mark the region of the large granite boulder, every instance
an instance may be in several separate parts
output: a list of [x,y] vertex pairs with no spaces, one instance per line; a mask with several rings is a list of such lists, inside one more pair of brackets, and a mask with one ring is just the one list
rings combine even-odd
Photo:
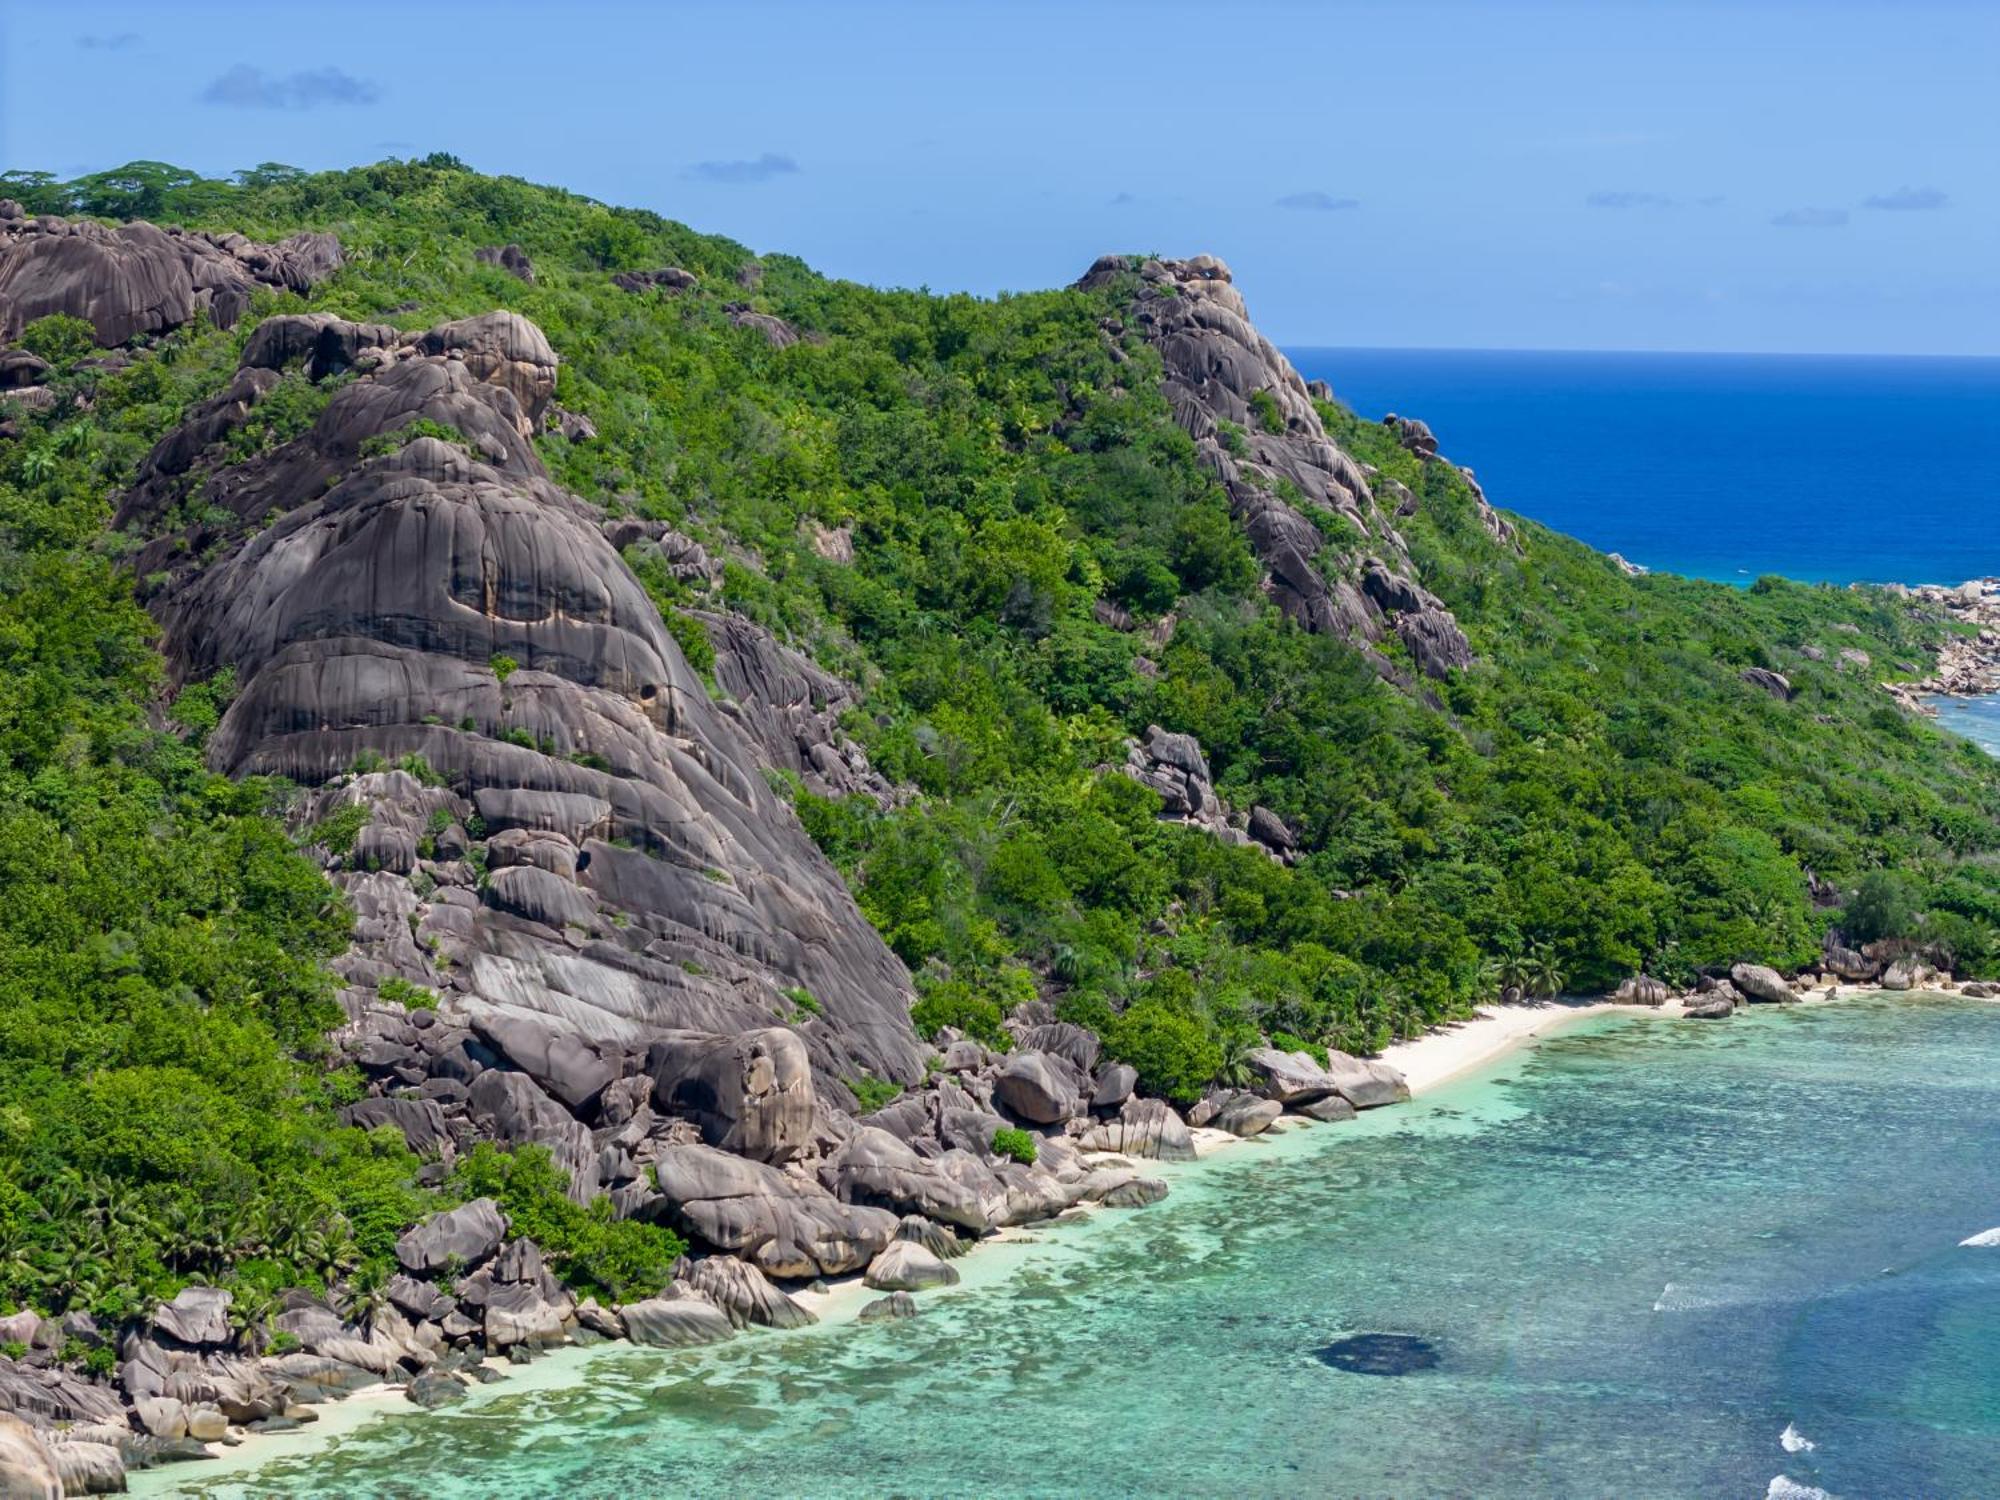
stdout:
[[498,1250],[508,1229],[506,1221],[494,1199],[480,1198],[448,1211],[433,1215],[408,1231],[396,1242],[396,1257],[407,1271],[423,1275],[451,1266],[469,1270],[482,1264]]
[[911,1146],[883,1130],[864,1126],[855,1131],[833,1156],[826,1173],[836,1194],[847,1203],[879,1205],[899,1214],[918,1213],[980,1234],[992,1227],[1004,1198],[1004,1189],[970,1153],[955,1149],[937,1157],[920,1156]]
[[773,1167],[728,1154],[704,1145],[667,1146],[656,1156],[654,1170],[671,1221],[704,1244],[742,1256],[767,1274],[789,1279],[842,1274],[864,1267],[896,1232],[897,1216],[871,1206],[842,1202],[817,1184],[793,1178]]
[[1731,968],[1730,979],[1737,991],[1752,1003],[1788,1003],[1796,1000],[1798,996],[1788,983],[1774,970],[1765,966],[1738,962]]
[[7,1500],[63,1500],[64,1485],[49,1443],[35,1427],[11,1413],[0,1412],[0,1496]]
[[152,1316],[155,1328],[186,1345],[221,1345],[229,1343],[232,1337],[229,1315],[233,1295],[226,1290],[210,1286],[191,1285],[182,1289],[171,1302],[157,1305]]
[[652,1042],[645,1065],[655,1083],[655,1101],[661,1109],[695,1120],[708,1144],[762,1161],[781,1163],[797,1155],[811,1142],[816,1104],[807,1045],[796,1032],[776,1027],[730,1036],[672,1032]]
[[1272,1126],[1284,1112],[1284,1106],[1275,1100],[1265,1098],[1245,1090],[1230,1090],[1213,1099],[1214,1108],[1207,1122],[1209,1127],[1245,1139],[1261,1134]]
[[899,1239],[888,1246],[871,1262],[864,1276],[864,1283],[873,1289],[892,1292],[914,1292],[934,1287],[956,1285],[960,1279],[958,1272],[922,1245],[910,1240]]
[[466,1006],[464,1013],[470,1029],[501,1061],[527,1075],[539,1088],[574,1114],[592,1115],[604,1090],[621,1075],[623,1058],[536,1017],[481,1004]]
[[1196,1154],[1186,1122],[1162,1099],[1135,1098],[1128,1100],[1117,1117],[1094,1126],[1081,1136],[1078,1144],[1087,1150],[1168,1161],[1192,1161]]
[[659,1297],[622,1305],[618,1311],[628,1338],[635,1344],[673,1348],[697,1346],[726,1341],[737,1331],[728,1314],[702,1296],[671,1290]]
[[796,1328],[818,1321],[812,1313],[770,1283],[756,1266],[732,1256],[710,1256],[697,1261],[687,1275],[687,1285],[722,1309],[736,1327],[754,1325],[778,1328]]
[[1251,1049],[1244,1059],[1256,1077],[1255,1091],[1288,1107],[1300,1105],[1336,1093],[1358,1109],[1377,1107],[1410,1097],[1403,1077],[1387,1065],[1357,1058],[1332,1050],[1324,1066],[1306,1052],[1286,1052],[1267,1046]]
[[277,245],[259,245],[240,236],[193,234],[137,221],[112,228],[92,221],[43,217],[0,220],[0,342],[12,341],[29,322],[59,313],[91,322],[99,346],[108,347],[182,326],[202,309],[217,326],[232,327],[260,286],[304,291],[333,274],[342,262],[338,242],[332,235],[301,234]]
[[993,1078],[993,1093],[995,1100],[1021,1119],[1040,1125],[1058,1124],[1086,1110],[1092,1087],[1087,1073],[1066,1058],[1038,1051],[1015,1051],[1005,1058]]

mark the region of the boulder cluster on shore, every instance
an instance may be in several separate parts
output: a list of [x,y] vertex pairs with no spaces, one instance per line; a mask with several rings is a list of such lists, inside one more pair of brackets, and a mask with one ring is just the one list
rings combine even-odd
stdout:
[[[1269,1131],[1287,1110],[1311,1121],[1336,1121],[1409,1096],[1400,1074],[1378,1062],[1257,1047],[1245,1056],[1250,1086],[1213,1091],[1187,1110],[1135,1094],[1132,1068],[1103,1060],[1088,1029],[1031,1015],[1014,1021],[1016,1048],[1002,1055],[946,1029],[928,1087],[852,1121],[817,1100],[798,1037],[781,1029],[655,1055],[659,1070],[619,1090],[608,1137],[641,1120],[636,1142],[665,1213],[706,1253],[684,1258],[661,1293],[613,1307],[576,1295],[551,1273],[533,1239],[516,1235],[495,1200],[478,1198],[418,1223],[396,1243],[397,1272],[371,1296],[287,1292],[269,1321],[246,1325],[225,1289],[193,1284],[120,1329],[80,1313],[53,1320],[24,1309],[0,1322],[0,1495],[59,1495],[122,1491],[127,1469],[214,1456],[216,1446],[315,1420],[314,1405],[388,1382],[425,1410],[459,1402],[473,1384],[502,1378],[495,1360],[525,1363],[552,1347],[617,1339],[669,1349],[715,1343],[752,1327],[787,1329],[816,1321],[794,1290],[851,1273],[882,1295],[859,1312],[863,1322],[915,1315],[917,1293],[958,1282],[951,1261],[997,1229],[1058,1218],[1088,1205],[1144,1207],[1168,1190],[1141,1162],[1192,1160],[1201,1128],[1246,1138]],[[115,1374],[104,1382],[81,1377],[58,1354],[79,1345],[115,1351]],[[383,1097],[376,1112],[419,1114],[449,1144],[452,1130],[433,1101]],[[708,1134],[734,1143],[730,1151],[705,1143],[693,1118],[653,1113],[699,1096]],[[1015,1130],[1032,1140],[1031,1162],[997,1152],[995,1139]]]

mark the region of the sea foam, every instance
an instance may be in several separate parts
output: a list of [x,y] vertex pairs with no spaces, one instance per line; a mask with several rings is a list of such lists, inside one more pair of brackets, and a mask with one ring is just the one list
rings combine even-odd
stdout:
[[1772,1478],[1766,1492],[1766,1500],[1835,1500],[1828,1492],[1793,1480],[1782,1474]]
[[2000,1226],[1976,1234],[1961,1241],[1960,1245],[1964,1247],[2000,1247]]
[[1795,1425],[1789,1423],[1779,1438],[1780,1445],[1787,1453],[1808,1452],[1813,1451],[1816,1444],[1798,1431]]

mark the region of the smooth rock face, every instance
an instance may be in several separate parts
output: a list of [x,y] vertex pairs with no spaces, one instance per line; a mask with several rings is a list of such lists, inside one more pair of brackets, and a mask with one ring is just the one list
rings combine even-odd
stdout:
[[818,1321],[812,1313],[771,1284],[754,1265],[728,1256],[710,1256],[697,1262],[688,1276],[689,1287],[721,1308],[736,1327],[755,1325],[777,1328],[791,1328],[809,1325]]
[[189,1286],[181,1290],[171,1302],[156,1306],[153,1323],[160,1330],[187,1345],[217,1345],[229,1343],[231,1336],[228,1313],[233,1298],[228,1291],[208,1286]]
[[798,1154],[811,1140],[816,1102],[807,1045],[797,1033],[781,1028],[768,1028],[731,1037],[677,1032],[654,1041],[647,1055],[647,1070],[654,1080],[657,1105],[695,1120],[708,1144],[761,1161],[781,1163]]
[[684,1295],[650,1299],[620,1306],[619,1312],[630,1339],[637,1344],[660,1347],[688,1347],[721,1342],[733,1336],[735,1329],[728,1315],[720,1308],[700,1296]]
[[921,1157],[912,1147],[883,1130],[863,1126],[843,1144],[829,1165],[828,1174],[836,1193],[848,1203],[884,1205],[897,1213],[915,1212],[980,1234],[994,1225],[997,1207],[990,1196],[999,1187],[976,1159],[963,1150],[948,1151],[941,1157]]
[[1196,1155],[1187,1125],[1165,1100],[1133,1098],[1127,1101],[1118,1117],[1091,1128],[1078,1141],[1084,1149],[1169,1161],[1192,1161]]
[[1718,993],[1690,997],[1683,1011],[1683,1017],[1690,1019],[1722,1019],[1732,1017],[1736,1008],[1733,998],[1729,995]]
[[655,1159],[655,1173],[673,1223],[702,1242],[742,1256],[769,1275],[791,1278],[841,1274],[862,1268],[896,1234],[897,1216],[872,1206],[843,1202],[815,1184],[797,1180],[768,1165],[732,1156],[704,1145],[683,1145],[664,1148]]
[[1307,1052],[1288,1053],[1262,1046],[1246,1053],[1246,1062],[1258,1078],[1256,1091],[1287,1106],[1298,1106],[1336,1093],[1358,1109],[1377,1107],[1410,1097],[1406,1083],[1392,1067],[1332,1051],[1324,1068]]
[[24,218],[0,220],[0,342],[12,341],[29,322],[58,313],[90,321],[100,347],[110,347],[185,324],[202,308],[219,327],[233,326],[261,286],[304,291],[331,275],[342,262],[338,243],[332,235],[300,234],[278,245],[260,245],[241,238],[161,229],[141,220],[111,228],[86,219]]
[[8,1500],[63,1500],[63,1485],[49,1445],[35,1428],[11,1413],[0,1412],[0,1496]]
[[1128,1064],[1114,1063],[1105,1066],[1098,1074],[1096,1085],[1090,1102],[1093,1110],[1105,1110],[1119,1108],[1132,1096],[1137,1084],[1136,1070]]
[[957,1284],[960,1279],[958,1272],[915,1241],[897,1240],[883,1250],[870,1264],[864,1277],[865,1284],[878,1290],[911,1292]]
[[1265,1099],[1245,1091],[1233,1091],[1220,1100],[1209,1123],[1213,1128],[1225,1131],[1239,1138],[1248,1138],[1261,1134],[1273,1125],[1283,1112],[1283,1105],[1274,1100]]
[[[272,360],[328,361],[329,340],[353,351],[350,373],[303,438],[230,468],[218,444],[260,401],[275,372],[246,368],[227,399],[160,443],[120,508],[119,525],[153,540],[135,565],[166,582],[149,596],[174,674],[199,678],[230,666],[240,690],[207,746],[212,764],[233,775],[281,774],[310,787],[344,775],[359,755],[420,756],[449,781],[449,793],[377,773],[325,797],[364,798],[377,812],[357,843],[381,869],[334,873],[360,912],[356,946],[337,967],[371,985],[385,972],[466,1001],[485,1033],[433,1054],[378,1046],[377,1072],[414,1085],[428,1072],[475,1088],[496,1047],[556,1110],[588,1119],[605,1068],[676,1031],[728,1037],[769,1027],[786,990],[809,990],[820,1008],[803,1041],[817,1090],[838,1102],[851,1076],[917,1083],[925,1054],[908,1022],[911,983],[759,768],[771,759],[741,716],[712,700],[589,506],[552,484],[527,438],[553,388],[557,357],[531,323],[494,313],[373,347],[365,325],[287,320],[262,339]],[[460,848],[472,812],[503,845],[482,900],[454,905],[444,890],[419,898],[403,876],[435,810],[451,821],[440,841]],[[492,1084],[477,1100],[481,1132],[552,1144],[581,1196],[595,1186],[599,1147],[561,1132],[535,1097]],[[781,1160],[796,1149],[805,1106],[750,1118],[743,1145]],[[370,440],[423,418],[464,433],[467,448],[423,437],[388,455],[361,456]],[[199,540],[167,530],[190,492],[207,507]],[[539,1022],[576,1050],[518,1047]]]
[[1043,1125],[1063,1122],[1084,1109],[1090,1092],[1088,1076],[1066,1059],[1042,1052],[1018,1051],[1008,1055],[992,1081],[995,1100],[1024,1120]]
[[1736,989],[1753,1003],[1789,1003],[1798,998],[1792,988],[1775,970],[1759,965],[1740,963],[1733,966],[1730,972],[1730,978]]
[[408,1271],[420,1274],[455,1265],[470,1270],[490,1258],[503,1241],[508,1226],[494,1199],[480,1198],[432,1217],[405,1233],[396,1243],[397,1258]]

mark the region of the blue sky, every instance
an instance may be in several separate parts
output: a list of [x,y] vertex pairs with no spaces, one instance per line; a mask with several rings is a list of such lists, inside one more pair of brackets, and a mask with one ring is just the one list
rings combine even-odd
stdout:
[[445,149],[476,165],[659,211],[861,281],[986,292],[1063,283],[1112,248],[1223,255],[1270,335],[1297,344],[2000,354],[2000,2],[1802,3],[1226,3],[587,3],[103,4],[0,0],[0,164],[74,174],[148,156],[218,174],[273,158],[313,169]]

